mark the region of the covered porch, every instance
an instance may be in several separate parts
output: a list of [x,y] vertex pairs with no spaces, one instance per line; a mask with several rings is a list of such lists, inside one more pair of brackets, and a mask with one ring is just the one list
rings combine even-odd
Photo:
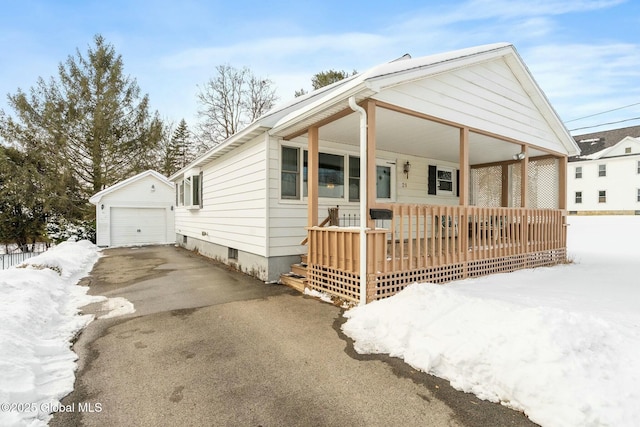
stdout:
[[[366,99],[357,107],[345,110],[308,129],[305,136],[308,149],[307,177],[308,244],[307,267],[307,287],[354,302],[368,302],[391,296],[413,282],[442,283],[465,278],[561,263],[566,261],[565,181],[567,157],[563,154],[504,136],[488,132],[373,99]],[[321,226],[318,219],[322,203],[318,193],[327,182],[320,179],[319,156],[324,141],[360,146],[359,196],[358,211],[353,213],[353,220],[329,227]],[[395,152],[396,190],[392,200],[381,200],[378,185],[377,151]],[[411,193],[412,173],[422,190]],[[455,168],[439,168],[438,164],[455,164]],[[418,171],[420,157],[424,159],[422,171]]]
[[[270,134],[281,139],[281,200],[294,199],[306,203],[307,224],[306,235],[307,263],[306,286],[360,304],[391,296],[415,281],[443,282],[525,268],[552,265],[566,261],[566,177],[568,156],[580,150],[512,45],[496,44],[412,59],[406,56],[340,82],[319,93],[317,101],[276,123]],[[354,222],[321,228],[319,218],[331,205],[356,218]]]

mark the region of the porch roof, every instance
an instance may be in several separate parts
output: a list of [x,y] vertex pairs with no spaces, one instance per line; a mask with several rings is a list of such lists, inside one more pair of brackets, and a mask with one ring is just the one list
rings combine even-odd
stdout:
[[286,137],[305,130],[310,126],[349,108],[348,99],[353,95],[357,102],[375,95],[388,88],[498,58],[503,58],[530,96],[569,156],[578,155],[579,148],[535,81],[513,46],[507,43],[497,43],[416,58],[411,58],[406,55],[394,61],[376,66],[368,70],[312,92],[275,107],[259,118],[247,127],[216,146],[170,177],[172,180],[180,177],[185,170],[204,165],[265,132],[277,137]]

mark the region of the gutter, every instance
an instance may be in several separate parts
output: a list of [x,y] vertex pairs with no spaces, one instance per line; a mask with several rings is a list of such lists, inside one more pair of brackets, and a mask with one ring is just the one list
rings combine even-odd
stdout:
[[360,114],[360,209],[360,226],[359,235],[360,263],[359,267],[360,283],[360,305],[366,304],[367,286],[367,250],[366,229],[367,207],[368,203],[367,196],[367,184],[368,180],[367,173],[367,113],[363,108],[356,104],[355,97],[351,95],[348,99],[350,108]]

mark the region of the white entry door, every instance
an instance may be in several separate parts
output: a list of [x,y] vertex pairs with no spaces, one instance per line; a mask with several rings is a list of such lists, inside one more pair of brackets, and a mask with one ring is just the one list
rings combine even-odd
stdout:
[[162,208],[115,207],[114,206],[111,210],[110,226],[111,230],[111,242],[110,246],[116,246],[148,244],[166,243],[166,210]]

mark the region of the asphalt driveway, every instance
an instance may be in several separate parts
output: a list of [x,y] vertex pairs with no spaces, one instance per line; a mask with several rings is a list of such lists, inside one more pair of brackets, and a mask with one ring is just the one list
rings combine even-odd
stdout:
[[[90,285],[90,294],[126,298],[135,305],[136,312],[122,317],[95,320],[83,331],[74,348],[79,355],[79,367],[74,391],[62,401],[67,411],[54,415],[51,426],[225,426],[386,426],[390,425],[453,426],[517,426],[534,425],[522,414],[454,390],[444,381],[414,370],[397,359],[381,356],[360,356],[354,352],[351,341],[341,333],[342,309],[299,294],[283,286],[263,283],[185,250],[171,246],[107,249],[84,284]],[[101,314],[101,304],[86,307],[86,311]]]

